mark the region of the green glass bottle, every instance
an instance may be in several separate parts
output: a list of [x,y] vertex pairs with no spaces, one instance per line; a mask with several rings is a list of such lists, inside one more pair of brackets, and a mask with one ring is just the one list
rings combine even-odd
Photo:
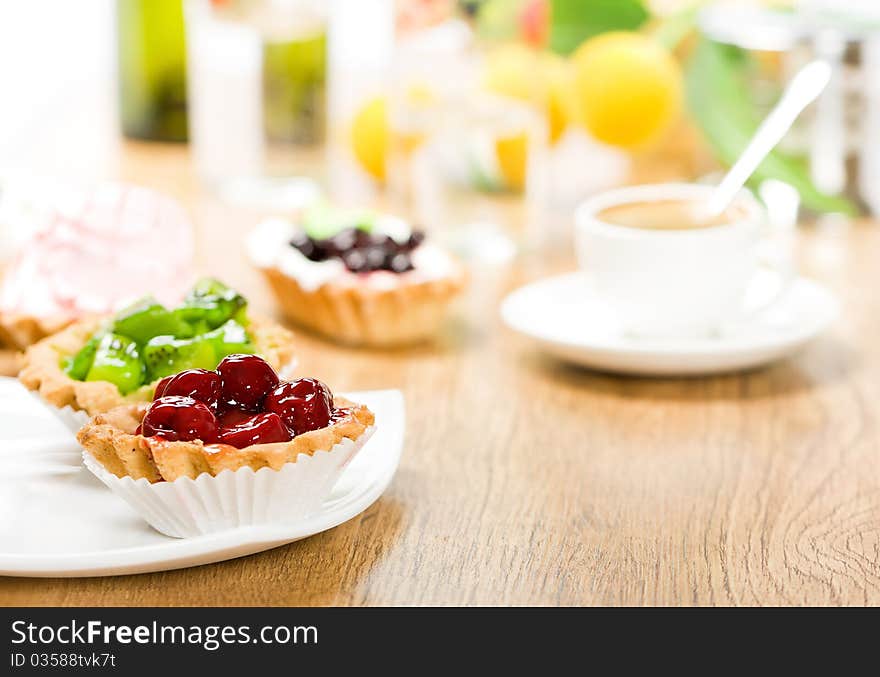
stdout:
[[187,137],[186,56],[184,33],[183,0],[117,0],[117,28],[120,112],[123,133],[128,137],[149,140],[185,142]]

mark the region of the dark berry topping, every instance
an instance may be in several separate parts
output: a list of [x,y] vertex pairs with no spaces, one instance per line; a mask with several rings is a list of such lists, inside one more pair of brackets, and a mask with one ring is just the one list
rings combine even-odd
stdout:
[[415,231],[402,243],[383,233],[370,233],[358,228],[345,228],[330,238],[314,239],[303,232],[295,234],[289,244],[310,260],[316,262],[334,259],[341,260],[349,271],[357,273],[365,273],[382,270],[397,273],[402,273],[413,269],[411,254],[426,239],[422,231]]

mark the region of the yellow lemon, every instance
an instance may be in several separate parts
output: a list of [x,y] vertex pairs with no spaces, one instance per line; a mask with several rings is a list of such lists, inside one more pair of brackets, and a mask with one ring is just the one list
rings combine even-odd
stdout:
[[351,140],[353,153],[364,169],[379,181],[384,181],[386,173],[386,161],[389,138],[387,110],[385,97],[376,97],[365,104],[354,117],[351,128]]
[[521,44],[509,44],[498,48],[489,53],[486,60],[482,79],[483,85],[488,91],[530,103],[544,113],[547,119],[551,144],[558,140],[572,119],[576,108],[570,64],[563,58],[555,54],[538,52]]
[[437,95],[428,85],[415,83],[411,85],[407,88],[405,96],[407,104],[414,108],[426,108],[437,103]]
[[[366,171],[379,181],[385,181],[388,153],[393,140],[396,148],[408,155],[424,142],[425,134],[419,130],[390,129],[387,103],[384,97],[379,96],[367,101],[354,117],[351,127],[351,141],[354,154],[356,158]],[[413,85],[406,91],[405,106],[413,111],[425,110],[436,102],[436,96],[428,87],[421,85]]]
[[575,121],[577,108],[573,79],[574,70],[568,61],[557,55],[546,53],[542,58],[547,76],[546,110],[550,142],[555,143],[562,135],[570,123]]
[[590,133],[603,143],[626,148],[633,148],[645,145],[659,137],[676,118],[681,108],[682,94],[682,76],[679,64],[669,52],[650,38],[640,34],[625,32],[613,32],[600,35],[587,41],[578,48],[572,57],[574,72],[574,87],[580,119]]
[[538,62],[537,53],[524,45],[516,43],[510,43],[498,47],[487,54],[482,73],[482,83],[485,89],[498,94],[525,101],[535,101],[539,94],[536,86],[539,81],[537,76]]
[[499,137],[495,143],[498,170],[507,188],[516,191],[521,191],[525,186],[528,152],[528,138],[526,133],[520,133],[511,136]]
[[426,126],[431,117],[425,115],[431,108],[437,104],[437,97],[434,91],[424,84],[412,84],[405,90],[404,105],[409,120],[407,126],[403,126],[403,120],[397,121],[397,128],[392,122],[391,127],[392,141],[395,151],[400,151],[406,156],[411,155],[424,141],[427,135]]

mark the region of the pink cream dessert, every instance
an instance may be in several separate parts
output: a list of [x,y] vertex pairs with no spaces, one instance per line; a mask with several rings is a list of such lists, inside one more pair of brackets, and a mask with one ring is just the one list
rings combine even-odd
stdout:
[[160,301],[172,304],[179,301],[192,280],[193,238],[191,222],[177,202],[148,188],[118,183],[103,183],[87,191],[66,189],[53,196],[52,209],[10,262],[0,288],[0,342],[21,348],[83,316],[109,313],[150,292]]

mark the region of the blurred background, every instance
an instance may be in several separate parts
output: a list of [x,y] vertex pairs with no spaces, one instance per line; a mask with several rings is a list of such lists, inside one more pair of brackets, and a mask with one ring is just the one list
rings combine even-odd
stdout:
[[[834,82],[754,176],[753,188],[772,180],[783,211],[801,208],[802,217],[873,214],[880,210],[880,72],[875,63],[880,53],[880,4],[869,0],[819,0],[700,2],[689,0],[330,0],[35,0],[0,2],[0,189],[22,185],[24,175],[81,181],[132,177],[179,197],[200,191],[230,205],[286,214],[321,196],[345,204],[381,206],[408,216],[467,259],[498,261],[532,249],[567,245],[571,209],[585,195],[614,185],[674,179],[708,180],[736,157],[795,69],[818,54],[835,65]],[[186,149],[152,165],[143,163],[170,143]]]

